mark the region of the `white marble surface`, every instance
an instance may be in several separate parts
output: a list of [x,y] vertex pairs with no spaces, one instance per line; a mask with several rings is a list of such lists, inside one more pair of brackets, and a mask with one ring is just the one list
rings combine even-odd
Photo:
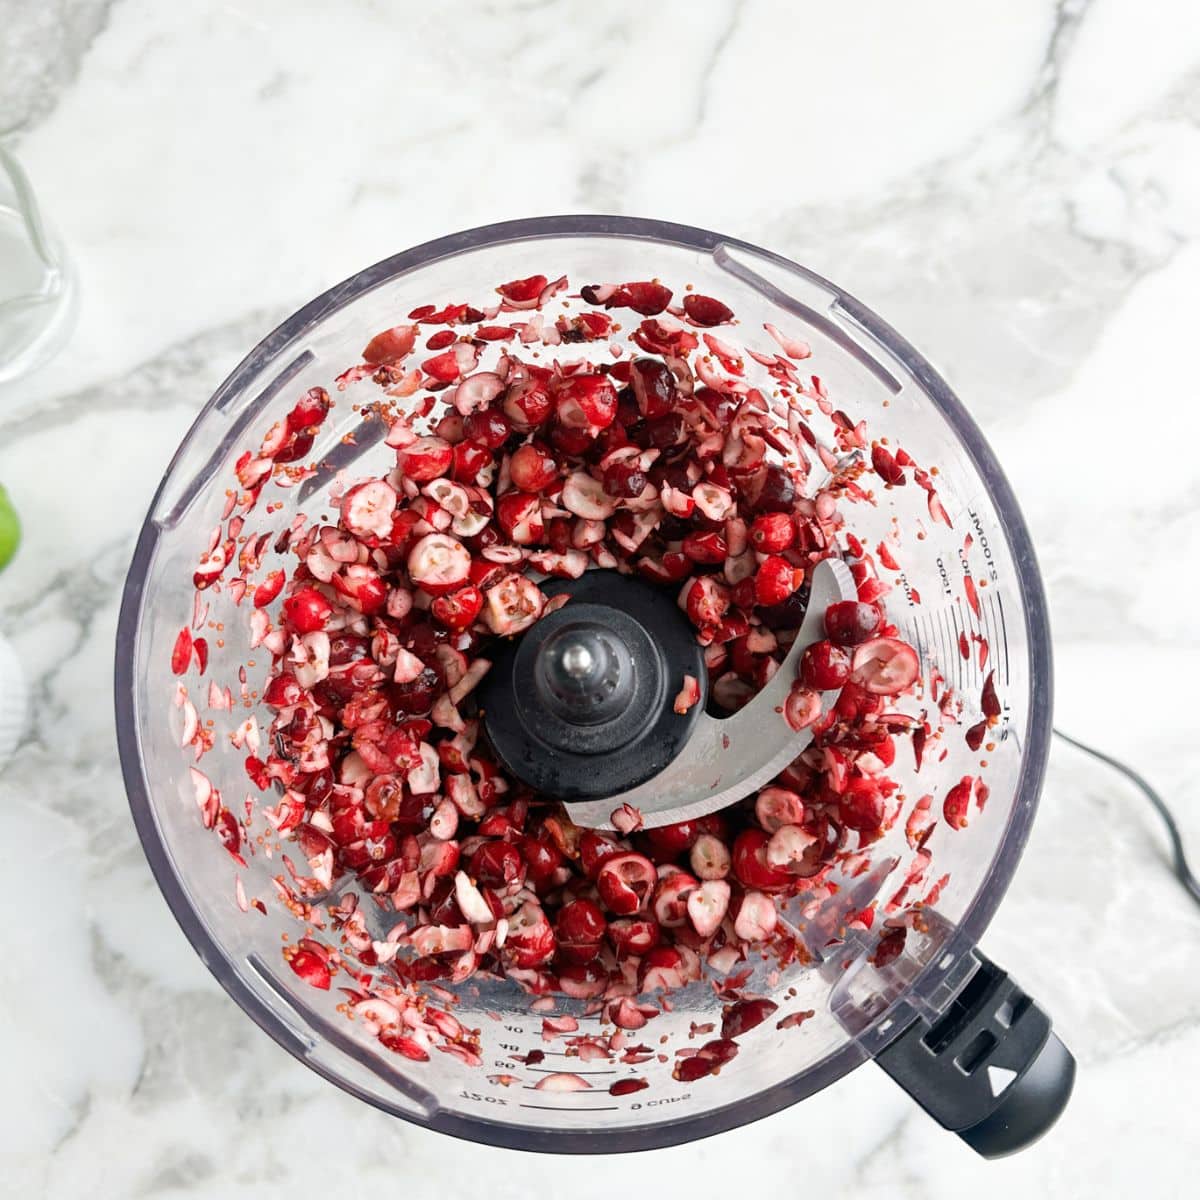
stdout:
[[[32,679],[36,721],[0,784],[8,913],[0,940],[0,1193],[24,1197],[269,1197],[328,1193],[510,1196],[719,1195],[748,1188],[827,1197],[1194,1196],[1200,1157],[1200,916],[1164,870],[1164,836],[1143,802],[1108,774],[1058,747],[1032,845],[986,944],[1048,1008],[1081,1063],[1076,1098],[1054,1134],[1023,1156],[988,1165],[931,1124],[881,1073],[866,1067],[801,1107],[712,1141],[637,1157],[573,1162],[452,1142],[377,1114],[321,1082],[251,1026],[197,961],[157,894],[128,818],[114,747],[108,687],[118,594],[134,535],[166,459],[211,389],[250,345],[299,302],[365,263],[445,231],[523,214],[608,210],[705,224],[777,249],[838,280],[886,315],[944,368],[1000,452],[1036,534],[1054,610],[1061,725],[1134,760],[1171,796],[1200,857],[1195,684],[1200,642],[1189,608],[1200,584],[1200,402],[1193,368],[1200,272],[1200,7],[1192,0],[863,0],[859,2],[462,0],[453,5],[292,0],[156,3],[151,0],[0,0],[0,118],[79,263],[84,305],[70,351],[37,377],[0,393],[0,476],[26,517],[27,543],[0,583],[0,619]],[[1064,438],[1089,451],[1057,462]],[[770,177],[751,165],[770,152]]]

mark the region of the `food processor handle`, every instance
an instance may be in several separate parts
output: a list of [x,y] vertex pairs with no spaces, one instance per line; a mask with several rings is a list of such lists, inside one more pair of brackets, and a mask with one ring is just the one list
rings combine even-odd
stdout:
[[918,1016],[875,1057],[880,1066],[945,1128],[955,1132],[984,1158],[997,1158],[1025,1148],[1049,1130],[1064,1109],[1073,1089],[1076,1061],[1052,1029],[1049,1017],[1001,969],[976,950],[971,953],[979,965],[946,1010],[931,1020]]

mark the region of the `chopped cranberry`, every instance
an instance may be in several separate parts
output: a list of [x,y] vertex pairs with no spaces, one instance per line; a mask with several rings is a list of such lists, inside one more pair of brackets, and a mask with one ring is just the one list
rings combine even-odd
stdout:
[[454,445],[452,454],[451,475],[457,482],[473,484],[477,482],[482,471],[492,463],[493,459],[490,449],[482,443],[469,439],[465,439]]
[[907,643],[895,638],[883,637],[873,639],[858,646],[852,659],[852,679],[868,692],[879,695],[896,695],[912,686],[920,675],[919,660],[915,650]]
[[631,363],[631,384],[640,414],[647,418],[661,417],[671,412],[677,400],[676,382],[669,368],[658,359],[642,358]]
[[695,563],[716,564],[725,562],[728,552],[727,543],[721,535],[714,532],[688,534],[682,544],[682,552]]
[[514,429],[527,430],[537,427],[548,420],[555,407],[547,385],[542,379],[532,378],[509,387],[503,405],[503,414]]
[[549,487],[558,477],[558,468],[553,456],[534,442],[520,446],[513,454],[509,464],[510,476],[515,487],[528,493],[538,493]]
[[[190,775],[202,821],[237,860],[282,841],[276,888],[311,933],[325,921],[331,947],[306,935],[283,952],[297,975],[324,990],[344,971],[349,1010],[391,1051],[421,1063],[436,1049],[479,1066],[484,1038],[452,1015],[453,991],[473,974],[505,975],[533,995],[574,999],[627,1036],[671,1004],[659,996],[715,972],[724,975],[721,1037],[686,1048],[674,1077],[698,1081],[731,1063],[740,1037],[774,1014],[774,1001],[741,993],[759,957],[785,969],[799,952],[780,906],[811,886],[842,923],[870,926],[876,915],[825,873],[862,874],[874,843],[900,816],[897,746],[911,730],[916,762],[935,744],[931,721],[892,701],[919,686],[920,661],[882,608],[887,587],[874,566],[902,570],[901,540],[889,536],[871,559],[853,523],[853,505],[878,503],[882,489],[846,451],[870,449],[870,469],[889,487],[912,479],[927,492],[932,520],[946,519],[926,470],[903,451],[870,441],[864,424],[831,404],[819,377],[803,383],[793,367],[813,351],[769,322],[763,326],[783,354],[765,355],[704,330],[734,323],[734,312],[717,298],[686,292],[671,312],[672,290],[656,281],[590,285],[572,297],[569,281],[536,274],[499,284],[497,306],[485,313],[461,300],[416,306],[406,324],[376,333],[338,387],[380,388],[379,399],[353,406],[396,453],[395,469],[346,481],[333,512],[268,531],[247,526],[259,498],[306,479],[305,461],[333,403],[314,387],[237,459],[221,524],[195,557],[196,607],[172,639],[170,665],[178,676],[207,665],[209,605],[240,604],[267,672],[259,696],[270,729],[239,713],[229,734],[271,825],[263,839],[253,827],[255,798],[236,816],[197,766]],[[776,675],[808,610],[807,570],[845,545],[859,600],[832,604],[823,615],[827,639],[805,647],[778,714],[813,740],[768,786],[722,813],[646,830],[636,808],[614,806],[615,835],[577,827],[558,796],[532,794],[492,758],[474,690],[491,667],[496,638],[518,637],[563,600],[537,581],[608,569],[649,578],[686,613],[704,653],[714,711],[739,709]],[[917,859],[887,918],[875,961],[900,953],[913,904],[933,904],[945,879],[929,886],[932,793],[910,808],[904,831]],[[241,707],[233,687],[212,678],[205,724],[180,680],[173,680],[189,757],[201,758],[223,739],[222,715]],[[943,799],[944,820],[956,829],[989,797],[984,779],[965,776]],[[647,1061],[651,1048],[586,1035],[568,1044],[571,1057]],[[966,744],[979,751],[1004,710],[990,673]],[[704,699],[696,673],[669,688],[675,713],[691,713]],[[959,702],[934,675],[928,704],[953,722]],[[589,1079],[566,1071],[543,1076],[542,1090],[582,1090]],[[549,1016],[549,1037],[578,1030],[574,1016]],[[267,910],[237,883],[238,908]],[[240,672],[241,702],[253,703],[249,672]],[[967,580],[966,601],[980,614],[978,584]],[[629,1095],[646,1082],[629,1078],[610,1090]]]
[[734,314],[725,304],[711,297],[691,293],[685,296],[683,302],[683,308],[689,319],[698,325],[708,327],[724,324],[732,321]]
[[412,716],[421,715],[430,711],[437,693],[441,686],[441,678],[432,667],[423,667],[416,678],[407,683],[394,685],[392,689],[393,702],[397,713]]
[[512,433],[511,424],[502,412],[492,408],[470,413],[464,418],[463,427],[465,436],[484,445],[493,450],[501,448]]
[[822,691],[831,690],[843,686],[850,677],[851,659],[849,654],[831,641],[823,640],[811,644],[803,651],[799,668],[800,679],[806,686]]
[[745,887],[770,893],[785,890],[790,886],[793,877],[785,870],[767,862],[766,851],[769,838],[760,829],[748,828],[739,833],[732,848],[732,861],[734,877]]
[[547,277],[543,275],[536,275],[517,280],[498,286],[496,290],[507,300],[516,303],[536,301],[547,284]]
[[612,424],[617,411],[617,394],[612,384],[605,376],[596,374],[578,374],[572,376],[563,383],[558,392],[556,412],[558,421],[568,429],[601,430]]
[[615,854],[605,859],[596,877],[597,885],[601,898],[610,911],[620,916],[632,914],[645,907],[658,878],[653,864],[643,856],[632,853]]
[[470,861],[470,873],[479,882],[489,887],[500,888],[519,880],[524,873],[525,867],[519,851],[510,843],[502,841],[489,841],[480,846]]
[[416,325],[401,325],[385,331],[372,338],[362,353],[363,361],[373,365],[390,365],[398,363],[411,352],[415,344],[417,329]]
[[779,1008],[777,1003],[765,998],[753,998],[739,1001],[729,1006],[724,1012],[721,1030],[722,1038],[733,1039],[741,1036],[767,1019]]
[[756,514],[770,512],[792,513],[798,497],[795,482],[791,474],[783,467],[774,464],[770,464],[760,470],[746,488],[746,499],[749,511]]
[[527,868],[529,880],[537,887],[549,881],[564,863],[564,856],[555,846],[545,839],[527,837],[521,840],[520,847],[521,853]]
[[603,477],[603,489],[609,496],[633,498],[641,496],[648,485],[648,477],[635,460],[624,460],[613,463],[605,469]]
[[566,961],[580,963],[589,962],[599,954],[606,927],[604,915],[596,903],[587,899],[579,899],[565,904],[558,912],[555,928],[560,956]]
[[434,618],[449,628],[459,630],[467,628],[476,620],[482,608],[483,602],[483,595],[479,588],[473,585],[468,585],[449,594],[437,596],[431,604],[431,612]]

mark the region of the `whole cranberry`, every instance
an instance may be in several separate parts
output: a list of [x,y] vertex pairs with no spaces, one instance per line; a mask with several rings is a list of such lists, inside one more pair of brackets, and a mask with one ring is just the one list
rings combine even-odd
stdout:
[[297,633],[303,634],[322,630],[334,609],[320,592],[313,588],[302,588],[283,602],[284,623]]
[[882,622],[882,615],[877,605],[853,600],[845,600],[830,604],[824,615],[825,629],[830,639],[840,645],[857,645],[873,637]]

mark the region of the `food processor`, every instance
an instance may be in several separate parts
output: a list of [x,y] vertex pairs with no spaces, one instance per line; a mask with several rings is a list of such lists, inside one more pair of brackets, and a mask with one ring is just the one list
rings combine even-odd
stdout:
[[[1075,1066],[1040,1007],[977,948],[1018,864],[1039,799],[1051,735],[1051,655],[1045,600],[1028,532],[997,462],[963,406],[927,361],[885,322],[841,289],[794,263],[731,237],[664,222],[604,216],[570,216],[509,222],[456,234],[396,255],[342,282],[298,311],[252,350],[204,408],[168,468],[140,535],[124,591],[115,657],[119,754],[136,825],[161,890],[200,957],[246,1013],[284,1048],[330,1081],[380,1109],[429,1128],[493,1145],[548,1152],[613,1152],[674,1145],[741,1125],[798,1102],[872,1058],[939,1122],[988,1158],[1022,1149],[1052,1125],[1069,1098]],[[577,999],[529,996],[508,979],[476,977],[453,989],[457,1020],[478,1028],[482,1067],[445,1054],[418,1063],[386,1050],[334,991],[315,991],[286,966],[280,949],[302,934],[293,913],[274,901],[278,858],[257,852],[238,868],[197,817],[193,752],[179,738],[181,694],[168,666],[181,624],[207,628],[208,678],[241,681],[236,719],[255,718],[271,655],[253,649],[249,608],[229,589],[193,590],[197,559],[229,516],[235,466],[309,388],[331,388],[369,339],[427,301],[479,297],[501,280],[568,273],[572,282],[652,278],[682,282],[731,305],[745,330],[775,329],[805,340],[834,420],[844,410],[919,463],[937,464],[926,485],[889,488],[855,514],[854,534],[870,545],[904,531],[904,560],[884,601],[887,617],[920,655],[919,711],[936,713],[938,695],[953,735],[929,739],[922,764],[897,758],[894,771],[907,796],[941,799],[964,777],[987,777],[964,829],[941,819],[920,846],[938,881],[915,910],[898,952],[886,926],[854,917],[915,884],[913,847],[901,820],[791,917],[806,953],[788,966],[753,960],[750,986],[778,1004],[778,1016],[739,1038],[739,1056],[708,1077],[688,1082],[673,1075],[671,1049],[722,1018],[721,985],[702,981],[675,992],[643,1040],[664,1051],[637,1065],[638,1091],[620,1086],[632,1070],[619,1060],[570,1060],[559,1042],[544,1040],[546,1016],[571,1015],[581,1030],[600,1028],[601,1016]],[[796,657],[816,635],[812,616],[855,590],[844,564],[829,560],[811,578],[808,613],[782,670],[744,710],[722,719],[697,705],[668,729],[654,724],[681,671],[705,688],[704,660],[651,588],[627,579],[616,596],[599,571],[548,585],[573,597],[507,645],[486,682],[489,739],[512,773],[566,801],[576,825],[608,829],[626,802],[650,825],[717,810],[765,784],[809,741],[781,716]],[[300,512],[336,511],[330,491],[352,476],[385,470],[394,453],[349,402],[336,405],[311,452],[317,469],[270,492],[269,527],[279,532]],[[203,759],[204,778],[236,812],[246,791],[245,744],[218,735]],[[565,1070],[578,1082],[568,1091],[544,1083]],[[987,720],[986,747],[961,734]],[[281,565],[267,547],[263,570]]]

